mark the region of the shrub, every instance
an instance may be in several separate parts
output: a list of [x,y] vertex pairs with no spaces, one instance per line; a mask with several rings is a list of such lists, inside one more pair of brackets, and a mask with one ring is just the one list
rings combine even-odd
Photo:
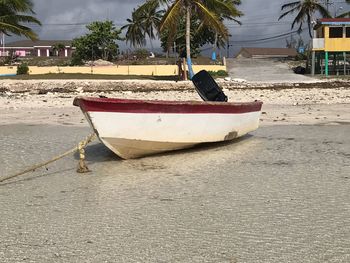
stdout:
[[0,66],[5,66],[5,58],[4,57],[0,57]]
[[82,56],[78,56],[80,55],[76,53],[78,52],[75,52],[72,57],[71,61],[70,62],[70,66],[79,66],[84,65],[84,63],[81,57]]
[[227,77],[228,75],[227,71],[223,70],[220,70],[216,71],[208,71],[209,74],[214,77]]
[[298,61],[306,60],[307,58],[307,54],[305,53],[299,53],[295,56],[295,60]]
[[149,57],[150,52],[146,49],[138,49],[134,51],[134,55],[135,55],[137,59],[144,59],[148,57]]
[[21,63],[21,64],[17,66],[17,75],[27,75],[29,72],[29,68],[27,64],[28,63]]

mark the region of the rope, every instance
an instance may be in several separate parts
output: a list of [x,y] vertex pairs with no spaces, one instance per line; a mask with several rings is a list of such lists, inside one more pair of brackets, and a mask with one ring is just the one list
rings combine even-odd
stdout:
[[90,171],[85,162],[85,148],[87,144],[91,142],[91,141],[95,139],[96,134],[94,133],[90,135],[83,141],[81,141],[78,145],[79,157],[79,165],[77,171],[79,173],[85,173],[90,172]]
[[79,165],[77,171],[79,173],[89,172],[90,171],[86,165],[85,162],[85,152],[84,148],[87,144],[91,142],[96,138],[96,134],[92,133],[84,140],[79,143],[79,145],[70,150],[55,157],[43,163],[38,164],[31,167],[21,172],[2,178],[0,178],[0,183],[18,176],[34,171],[39,168],[45,166],[73,153],[77,151],[79,151],[80,156]]

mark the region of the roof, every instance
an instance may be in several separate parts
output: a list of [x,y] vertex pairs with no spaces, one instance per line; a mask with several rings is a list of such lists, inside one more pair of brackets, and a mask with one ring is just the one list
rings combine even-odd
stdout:
[[315,25],[314,29],[316,29],[322,26],[323,25],[350,25],[350,18],[324,18],[317,20],[317,24]]
[[283,56],[292,57],[297,55],[297,51],[293,48],[255,48],[243,47],[239,53],[239,54],[243,52],[247,53],[251,56]]
[[350,18],[321,18],[323,19],[319,19],[319,21],[323,24],[332,23],[336,22],[334,23],[350,23]]
[[40,40],[36,41],[26,40],[20,40],[22,41],[17,41],[9,43],[6,44],[6,47],[33,47],[35,46],[50,47],[54,45],[60,43],[66,46],[71,46],[72,42],[71,40]]

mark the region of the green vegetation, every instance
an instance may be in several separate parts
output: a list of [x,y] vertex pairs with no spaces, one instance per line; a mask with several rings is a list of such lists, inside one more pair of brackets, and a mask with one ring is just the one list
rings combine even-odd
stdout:
[[124,25],[121,30],[127,29],[126,36],[126,41],[130,43],[130,45],[134,47],[139,48],[146,45],[146,36],[148,36],[153,51],[152,39],[155,39],[158,34],[157,30],[159,26],[164,10],[159,10],[159,1],[148,1],[148,2],[132,12],[131,19],[127,19],[128,24]]
[[190,47],[191,37],[191,14],[196,14],[201,22],[201,25],[211,29],[218,33],[223,39],[228,40],[229,33],[227,29],[217,12],[224,13],[230,16],[235,17],[241,15],[241,14],[236,8],[237,1],[231,0],[208,0],[204,1],[198,0],[174,0],[164,15],[160,24],[160,33],[167,29],[169,33],[168,43],[171,43],[176,33],[177,26],[182,17],[186,18],[185,34],[186,46],[186,55],[189,72],[191,77],[193,76],[193,72],[191,58],[191,51]]
[[145,59],[149,57],[149,51],[146,49],[138,49],[136,50],[135,50],[134,54],[137,60],[138,59]]
[[208,71],[209,74],[215,78],[218,77],[226,77],[228,76],[228,72],[224,70],[220,70],[218,71]]
[[[142,46],[146,44],[146,35],[152,40],[155,36],[154,30],[158,29],[158,35],[161,35],[162,45],[163,49],[169,50],[175,41],[181,55],[186,56],[189,70],[191,75],[193,74],[191,58],[191,46],[194,50],[194,54],[198,52],[198,47],[208,43],[212,43],[216,45],[228,40],[228,30],[223,23],[224,19],[233,19],[242,15],[235,7],[240,4],[240,0],[148,0],[132,12],[132,18],[127,20],[128,24],[122,28],[127,29],[126,38],[132,46]],[[216,41],[220,36],[221,42]],[[161,9],[166,6],[165,10]]]
[[72,45],[76,48],[76,51],[74,52],[72,61],[74,65],[80,64],[82,60],[94,60],[98,59],[109,60],[109,61],[115,58],[119,53],[119,48],[116,42],[118,40],[124,40],[119,36],[122,30],[116,29],[112,21],[106,21],[102,22],[96,21],[86,26],[89,31],[87,34],[79,38],[75,38]]
[[32,16],[26,14],[35,14],[33,10],[33,4],[31,0],[0,0],[0,33],[3,33],[7,35],[13,34],[21,36],[35,40],[39,37],[28,27],[23,24],[32,23],[36,24],[41,25],[40,21],[36,19],[36,18]]
[[70,61],[70,66],[83,66],[85,64],[81,57],[81,56],[74,54],[73,53],[72,59]]
[[[191,36],[190,49],[192,58],[196,58],[200,53],[200,48],[207,44],[214,42],[215,35],[214,31],[203,27],[198,19],[191,19]],[[179,54],[180,57],[186,57],[186,29],[185,27],[186,23],[185,18],[182,17],[177,25],[176,31],[177,31],[176,35],[171,37],[170,35],[172,34],[169,30],[165,30],[161,33],[160,38],[161,42],[161,46],[164,52],[165,52],[174,47],[170,47],[171,43],[168,42],[171,41],[175,43],[176,49],[175,51]]]
[[54,55],[59,56],[59,53],[65,49],[65,45],[61,43],[58,43],[52,46],[52,51],[56,54]]
[[21,64],[17,66],[17,75],[27,75],[29,72],[29,68],[27,64],[25,63],[21,63]]

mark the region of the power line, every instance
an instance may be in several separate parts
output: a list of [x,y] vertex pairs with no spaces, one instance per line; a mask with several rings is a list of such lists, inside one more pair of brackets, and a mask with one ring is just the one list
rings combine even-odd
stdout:
[[[85,26],[91,24],[93,21],[89,22],[84,22],[68,23],[42,23],[41,25],[33,24],[33,26],[38,26],[36,27],[45,26]],[[116,25],[122,25],[126,24],[124,22],[116,21],[111,21]]]
[[[274,40],[285,37],[285,36],[289,36],[293,34],[295,34],[299,32],[299,30],[294,30],[296,31],[287,32],[289,33],[284,33],[276,35],[269,37],[262,38],[258,39],[242,40],[236,41],[229,41],[230,45],[232,43],[250,43],[261,42],[269,40]],[[308,28],[304,28],[302,30],[306,29]]]
[[246,23],[241,21],[242,23],[242,25],[240,25],[236,23],[233,22],[229,23],[224,23],[229,26],[232,25],[238,26],[249,25],[253,25],[268,24],[268,25],[273,24],[285,24],[294,22],[292,21],[268,21],[252,22],[248,22]]

